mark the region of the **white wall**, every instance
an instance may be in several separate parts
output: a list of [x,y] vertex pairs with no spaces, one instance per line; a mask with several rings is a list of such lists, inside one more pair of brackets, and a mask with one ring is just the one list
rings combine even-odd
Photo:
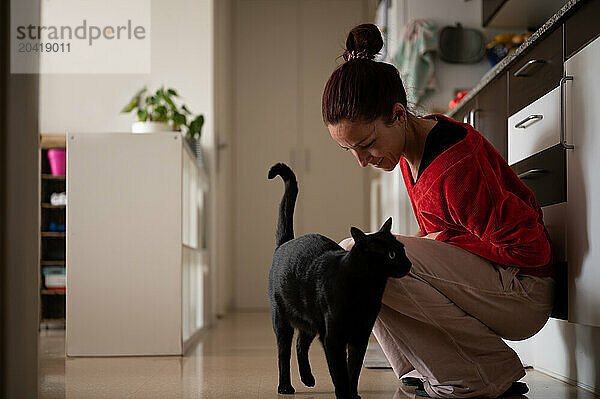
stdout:
[[213,0],[173,0],[169,1],[151,0],[151,74],[61,74],[40,76],[40,129],[41,133],[84,132],[128,132],[132,122],[136,121],[134,114],[120,114],[121,108],[129,101],[136,91],[146,84],[151,91],[162,85],[175,88],[183,98],[182,99],[194,113],[204,113],[206,120],[203,130],[203,142],[210,143],[214,125],[212,92],[213,76],[212,49],[213,43]]
[[527,340],[516,342],[507,342],[519,355],[525,364],[533,365],[537,369],[553,376],[561,380],[569,382],[596,393],[600,393],[600,328],[577,324],[555,319],[550,319],[541,331],[533,337]]

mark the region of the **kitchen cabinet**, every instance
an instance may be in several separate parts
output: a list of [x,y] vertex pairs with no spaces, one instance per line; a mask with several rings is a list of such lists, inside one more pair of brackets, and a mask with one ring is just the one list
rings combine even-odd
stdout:
[[494,16],[507,1],[508,0],[482,0],[482,26],[488,26],[489,23]]
[[600,168],[600,137],[597,130],[600,125],[600,78],[597,73],[597,67],[600,63],[600,38],[598,38],[575,54],[565,64],[566,76],[572,76],[572,80],[565,80],[565,141],[574,147],[567,151],[567,256],[569,267],[569,321],[586,325],[600,326],[600,232],[600,180],[597,175]]
[[513,28],[517,27],[530,28],[539,27],[545,22],[567,2],[567,0],[529,0],[525,1],[519,0],[482,0],[482,26],[486,27],[503,28]]
[[476,107],[476,99],[472,99],[467,102],[468,103],[460,104],[461,107],[460,110],[453,115],[453,119],[457,121],[467,123],[471,123],[470,119],[471,115],[471,111],[475,109]]
[[582,5],[580,9],[565,22],[565,59],[569,58],[600,35],[600,30],[597,28],[598,24],[598,18],[600,15],[600,1],[596,0],[589,0]]
[[513,115],[508,120],[508,138],[509,148],[508,161],[510,165],[520,161],[552,146],[560,143],[561,88],[556,86],[556,88],[522,109]]
[[538,44],[521,56],[519,60],[509,69],[508,76],[508,115],[510,116],[557,87],[563,75],[563,53],[562,38],[563,30],[561,25]]
[[489,141],[502,157],[506,160],[508,148],[506,130],[507,132],[507,79],[506,74],[502,74],[485,87],[477,97],[477,105],[474,112],[474,127]]
[[503,158],[507,159],[507,116],[506,105],[507,99],[506,76],[502,74],[483,89],[477,96],[461,106],[461,110],[452,117],[457,121],[470,124],[486,138],[494,147]]

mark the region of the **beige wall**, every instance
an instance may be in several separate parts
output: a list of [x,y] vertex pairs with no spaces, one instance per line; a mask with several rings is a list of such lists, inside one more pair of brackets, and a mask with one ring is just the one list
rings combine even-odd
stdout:
[[216,273],[215,310],[218,315],[224,315],[232,306],[232,278],[231,265],[232,259],[231,246],[233,227],[231,213],[232,171],[231,167],[232,159],[231,155],[233,122],[232,47],[232,0],[220,0],[215,2],[214,13],[214,60],[215,64],[214,71],[215,84],[214,99],[215,131],[217,142],[216,158],[215,162],[216,170],[216,194],[219,200],[216,204],[217,247],[216,252]]
[[[129,132],[132,124],[136,119],[134,114],[120,114],[120,110],[131,98],[136,91],[145,85],[152,91],[162,85],[175,88],[181,96],[180,100],[188,106],[192,112],[205,114],[205,122],[202,133],[202,138],[211,184],[215,183],[216,175],[215,159],[214,72],[214,23],[213,16],[214,0],[151,0],[151,72],[147,74],[101,74],[41,75],[40,80],[40,132],[47,133],[78,132],[82,133],[101,132]],[[208,204],[209,231],[215,231],[216,213],[211,211],[218,203],[216,190],[211,188]],[[208,243],[211,254],[216,252],[216,234],[209,233]],[[214,267],[208,276],[212,287],[216,285]],[[212,306],[214,298],[207,298],[206,305]],[[209,314],[213,314],[213,309],[207,309]]]

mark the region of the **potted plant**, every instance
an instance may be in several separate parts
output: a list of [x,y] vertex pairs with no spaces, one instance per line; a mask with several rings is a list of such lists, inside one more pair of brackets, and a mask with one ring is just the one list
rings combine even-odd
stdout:
[[139,121],[132,123],[132,133],[148,133],[166,131],[181,131],[185,136],[195,147],[199,145],[202,127],[204,123],[204,116],[201,114],[194,117],[190,110],[183,103],[180,108],[173,99],[179,97],[176,91],[171,88],[166,89],[162,87],[156,90],[154,94],[146,95],[147,89],[148,88],[144,87],[136,93],[129,103],[121,110],[121,113],[128,113],[135,110]]

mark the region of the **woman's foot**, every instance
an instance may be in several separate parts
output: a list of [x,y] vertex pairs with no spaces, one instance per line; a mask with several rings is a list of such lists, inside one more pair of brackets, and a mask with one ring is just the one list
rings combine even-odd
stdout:
[[[524,382],[513,382],[509,388],[502,394],[497,398],[512,396],[517,396],[522,395],[528,392],[529,390],[527,386]],[[429,398],[430,397],[424,389],[422,381],[420,385],[414,385],[418,387],[415,391],[416,396]],[[409,384],[404,383],[408,386]]]

